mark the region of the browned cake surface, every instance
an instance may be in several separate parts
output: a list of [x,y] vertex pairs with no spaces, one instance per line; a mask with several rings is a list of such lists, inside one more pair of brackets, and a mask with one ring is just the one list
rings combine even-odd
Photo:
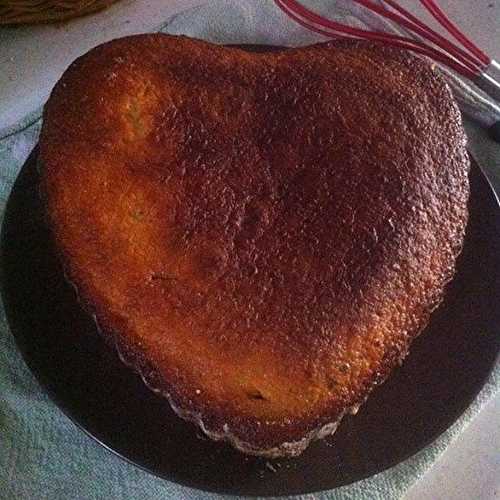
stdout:
[[[446,85],[430,66],[405,53],[360,42],[344,41],[273,53],[256,54],[181,37],[146,35],[116,40],[95,49],[72,64],[55,88],[45,109],[41,141],[42,187],[53,232],[68,273],[88,307],[95,312],[105,335],[113,336],[153,386],[169,394],[174,407],[190,419],[202,418],[206,430],[214,436],[229,435],[248,451],[261,452],[305,437],[362,401],[406,353],[410,343],[426,323],[453,272],[456,255],[461,248],[467,216],[468,163],[459,112]],[[284,447],[272,453],[294,453]]]

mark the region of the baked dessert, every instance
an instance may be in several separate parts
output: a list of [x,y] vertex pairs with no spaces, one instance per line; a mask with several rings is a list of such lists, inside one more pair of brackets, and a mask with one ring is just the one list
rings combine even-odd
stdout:
[[251,53],[187,38],[156,34],[127,37],[101,45],[73,63],[57,84],[45,108],[40,144],[41,187],[53,236],[69,278],[75,285],[84,304],[96,317],[105,338],[115,342],[124,359],[140,373],[150,387],[166,396],[179,416],[196,422],[212,439],[225,439],[246,453],[270,456],[298,455],[314,439],[333,433],[344,413],[355,411],[403,358],[441,300],[462,245],[467,216],[469,165],[459,111],[446,84],[430,65],[405,52],[360,41],[341,41],[271,53]]

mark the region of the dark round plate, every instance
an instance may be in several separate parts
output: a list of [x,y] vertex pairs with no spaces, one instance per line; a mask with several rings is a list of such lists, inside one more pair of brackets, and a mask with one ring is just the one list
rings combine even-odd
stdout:
[[416,340],[406,361],[383,386],[377,388],[355,417],[347,416],[334,436],[314,444],[298,459],[270,460],[244,456],[227,445],[202,439],[194,426],[179,419],[171,410],[167,402],[149,391],[135,374],[123,365],[97,334],[94,322],[79,306],[72,288],[65,280],[53,251],[45,225],[38,195],[35,151],[29,158],[16,182],[7,206],[2,232],[3,276],[3,296],[11,328],[26,362],[47,392],[67,415],[104,446],[141,467],[161,477],[200,489],[233,494],[260,495],[298,494],[334,488],[368,477],[400,462],[423,448],[449,427],[472,401],[484,383],[495,362],[499,348],[500,302],[500,210],[493,192],[477,166],[471,170],[471,216],[464,250],[459,260],[457,275],[448,288],[445,301],[434,314],[426,331]]

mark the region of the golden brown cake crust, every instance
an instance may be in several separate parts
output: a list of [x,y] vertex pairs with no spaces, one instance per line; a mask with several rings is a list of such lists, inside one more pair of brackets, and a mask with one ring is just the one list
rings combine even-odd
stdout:
[[467,220],[468,162],[459,112],[445,83],[428,64],[406,53],[364,42],[342,41],[258,55],[187,38],[156,34],[128,37],[101,45],[73,63],[56,86],[46,106],[40,144],[42,189],[53,234],[69,277],[108,338],[113,338],[127,359],[155,389],[162,391],[181,415],[197,422],[214,438],[226,438],[247,452],[275,455],[299,453],[322,428],[364,401],[373,387],[388,376],[441,299],[446,282],[451,278]]

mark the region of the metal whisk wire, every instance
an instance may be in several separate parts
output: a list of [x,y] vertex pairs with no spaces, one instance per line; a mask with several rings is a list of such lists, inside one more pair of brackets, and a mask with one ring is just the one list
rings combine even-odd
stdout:
[[372,40],[409,50],[428,57],[446,66],[472,81],[493,98],[500,102],[500,64],[492,59],[479,48],[466,36],[459,29],[446,15],[434,0],[419,0],[421,4],[434,18],[460,45],[454,43],[434,30],[401,6],[394,0],[382,0],[378,2],[371,0],[349,0],[359,5],[413,33],[418,38],[412,38],[385,32],[368,30],[351,26],[331,20],[315,12],[296,0],[275,0],[276,5],[291,18],[306,28],[331,38],[342,37],[360,38]]

